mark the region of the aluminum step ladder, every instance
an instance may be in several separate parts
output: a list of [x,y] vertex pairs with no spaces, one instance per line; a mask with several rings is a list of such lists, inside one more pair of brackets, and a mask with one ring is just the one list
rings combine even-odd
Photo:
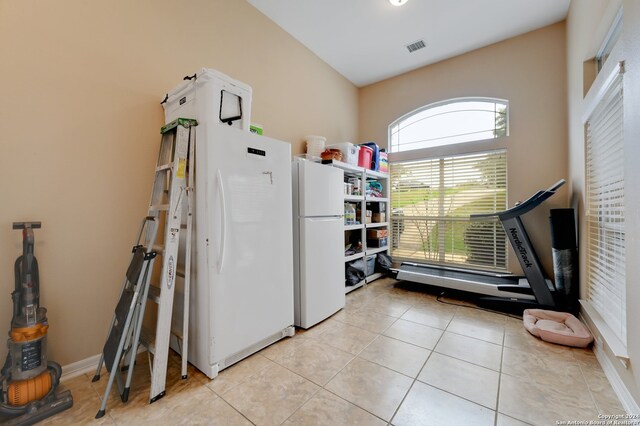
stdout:
[[[116,351],[110,371],[119,377],[118,367],[125,349],[131,352],[129,359],[124,357],[124,369],[128,370],[128,377],[121,394],[123,403],[127,400],[138,344],[147,347],[151,377],[149,402],[153,403],[164,396],[168,363],[168,354],[172,334],[176,337],[180,348],[182,379],[187,379],[187,360],[192,223],[195,143],[195,120],[180,118],[161,128],[162,136],[147,219],[152,220],[156,227],[155,232],[140,232],[146,236],[142,245],[154,256],[162,257],[161,269],[151,260],[146,269],[145,281],[139,293],[143,296],[136,299],[141,306],[129,314],[133,319],[132,330],[121,339],[122,351]],[[182,303],[182,330],[172,330],[172,316],[177,275],[184,279]],[[146,300],[157,304],[157,313],[155,333],[143,327]],[[101,408],[96,418],[103,416],[110,387],[108,384]],[[186,231],[184,247],[180,251],[180,239],[181,229]],[[99,377],[102,362],[102,358],[94,380]],[[112,325],[119,323],[116,310]],[[151,284],[151,279],[158,279],[157,285]],[[158,242],[156,236],[161,234],[163,238]],[[179,264],[183,265],[183,272],[179,271]],[[125,337],[131,338],[128,345]],[[127,288],[127,279],[123,288]]]
[[[151,249],[155,242],[158,228],[158,219],[152,216],[148,216],[143,219],[136,241],[133,247],[130,263],[126,273],[107,337],[96,372],[92,380],[94,382],[99,381],[103,363],[109,373],[109,378],[101,406],[95,417],[97,419],[104,416],[108,397],[114,381],[118,384],[119,393],[123,402],[127,401],[132,378],[133,368],[138,348],[141,329],[154,261],[157,253]],[[126,381],[122,376],[121,372],[127,372]]]
[[[155,334],[143,328],[141,343],[147,348],[151,373],[150,404],[164,396],[171,334],[176,337],[180,347],[182,378],[187,379],[187,362],[191,251],[194,187],[195,132],[196,120],[179,118],[161,128],[162,139],[148,215],[157,217],[164,225],[163,242],[153,247],[162,257],[162,268],[159,272],[159,282],[157,286],[150,285],[149,300],[158,304],[157,318]],[[176,277],[184,278],[182,330],[172,329],[172,317]],[[184,249],[179,251],[181,230],[185,230],[186,235]],[[183,270],[178,269],[181,263]]]

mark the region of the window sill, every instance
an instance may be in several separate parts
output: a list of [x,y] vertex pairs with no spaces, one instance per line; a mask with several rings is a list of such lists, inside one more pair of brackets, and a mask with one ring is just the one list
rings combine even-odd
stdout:
[[588,301],[582,299],[579,301],[583,311],[590,323],[592,323],[606,344],[615,356],[627,367],[629,363],[629,357],[626,345],[623,343],[605,322],[598,312],[594,309]]

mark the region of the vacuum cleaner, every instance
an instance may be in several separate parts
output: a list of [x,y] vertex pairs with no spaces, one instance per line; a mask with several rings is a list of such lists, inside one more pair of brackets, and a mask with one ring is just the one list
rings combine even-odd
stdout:
[[46,315],[46,309],[39,306],[39,277],[37,260],[34,255],[34,229],[41,228],[41,222],[15,222],[12,229],[22,229],[23,243],[23,254],[15,261],[15,289],[12,293],[13,313],[8,342],[8,353],[6,361],[0,372],[0,423],[11,425],[30,425],[70,408],[74,404],[69,390],[57,394],[55,392],[61,376],[61,368],[59,364],[47,360],[47,331],[49,326]]

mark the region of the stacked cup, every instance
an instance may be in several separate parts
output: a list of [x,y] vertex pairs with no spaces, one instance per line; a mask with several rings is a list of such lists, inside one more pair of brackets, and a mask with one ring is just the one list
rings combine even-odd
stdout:
[[309,135],[305,137],[306,143],[306,148],[307,154],[312,155],[310,156],[320,157],[322,152],[324,151],[325,147],[326,138],[322,136],[313,135]]

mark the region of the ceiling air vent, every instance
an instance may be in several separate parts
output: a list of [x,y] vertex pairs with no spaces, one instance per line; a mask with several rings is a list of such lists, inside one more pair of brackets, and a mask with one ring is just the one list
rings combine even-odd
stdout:
[[425,43],[423,40],[419,40],[405,46],[409,52],[410,53],[412,53],[416,51],[425,47],[426,47]]

